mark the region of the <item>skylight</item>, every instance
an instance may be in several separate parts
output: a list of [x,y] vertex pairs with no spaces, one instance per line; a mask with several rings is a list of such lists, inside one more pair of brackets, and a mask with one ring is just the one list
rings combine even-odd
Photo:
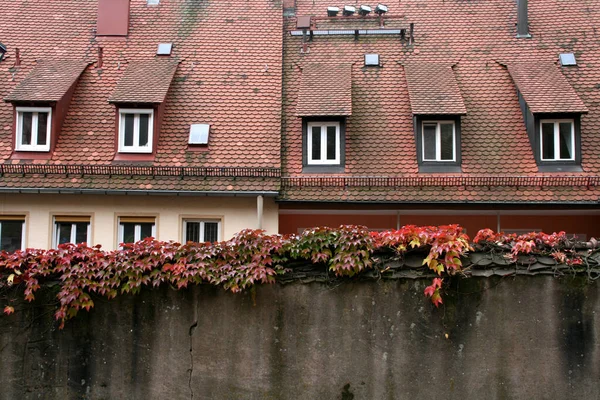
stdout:
[[365,66],[378,66],[380,65],[379,58],[379,54],[365,54]]
[[192,124],[190,128],[189,144],[196,145],[208,145],[209,136],[210,124]]
[[172,43],[160,43],[158,46],[157,51],[157,55],[170,55],[172,50]]
[[575,56],[573,53],[560,53],[559,56],[560,62],[562,66],[576,66],[577,64]]

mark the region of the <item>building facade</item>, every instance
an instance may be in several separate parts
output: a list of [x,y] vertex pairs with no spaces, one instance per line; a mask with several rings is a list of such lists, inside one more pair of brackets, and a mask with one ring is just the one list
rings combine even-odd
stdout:
[[594,40],[598,6],[548,0],[531,2],[503,0],[481,2],[413,0],[363,7],[362,3],[337,4],[323,0],[287,1],[284,39],[282,141],[282,186],[279,198],[279,227],[281,233],[295,233],[315,225],[363,224],[373,229],[394,229],[406,224],[429,225],[460,223],[472,235],[484,227],[512,232],[565,231],[582,239],[600,235],[598,207],[600,161],[598,135],[600,69],[594,64],[600,54]]
[[[114,250],[121,243],[152,236],[161,240],[210,241],[227,239],[243,228],[262,228],[274,234],[278,229],[277,195],[280,175],[280,148],[282,11],[280,3],[256,0],[225,3],[177,0],[70,0],[55,2],[1,1],[0,41],[6,50],[0,65],[0,161],[0,233],[2,249],[51,248],[65,242],[86,242]],[[261,41],[249,40],[248,33],[260,36]]]
[[462,224],[470,235],[485,227],[512,232],[564,230],[583,239],[600,236],[600,143],[599,139],[600,69],[594,63],[600,56],[595,38],[599,7],[555,0],[469,2],[457,0],[411,0],[386,4],[334,3],[323,0],[253,0],[222,2],[178,0],[64,0],[59,5],[37,0],[0,1],[3,16],[0,25],[0,97],[0,248],[7,250],[56,247],[60,243],[85,241],[108,249],[149,236],[182,242],[222,240],[245,228],[261,228],[270,233],[295,233],[319,225],[361,224],[377,230],[416,225]]

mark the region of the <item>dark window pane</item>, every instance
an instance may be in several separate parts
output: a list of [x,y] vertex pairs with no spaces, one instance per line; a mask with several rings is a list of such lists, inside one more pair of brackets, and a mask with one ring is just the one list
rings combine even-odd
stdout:
[[199,242],[200,240],[200,223],[198,222],[187,222],[186,225],[186,238],[185,236],[186,241]]
[[337,128],[334,126],[328,126],[327,129],[327,160],[335,160],[336,158],[337,139],[336,136]]
[[139,139],[139,146],[147,146],[148,144],[149,121],[149,115],[147,114],[140,114]]
[[134,124],[134,115],[132,114],[125,114],[124,116],[125,120],[124,127],[124,145],[127,146],[133,146]]
[[423,135],[424,157],[425,160],[436,160],[436,124],[423,124]]
[[58,232],[57,236],[58,244],[70,243],[71,241],[71,234],[72,224],[70,223],[57,223],[57,228]]
[[123,228],[123,237],[122,242],[125,243],[131,243],[135,242],[135,224],[131,223],[124,223],[122,224]]
[[22,128],[21,145],[31,145],[32,133],[32,124],[33,112],[22,112]]
[[554,159],[555,155],[554,154],[554,123],[542,123],[542,132],[541,136],[542,142],[542,159]]
[[454,159],[454,139],[453,124],[440,124],[441,134],[441,160],[450,161]]
[[47,143],[47,139],[48,117],[48,113],[43,112],[39,112],[38,115],[37,144],[40,145],[46,145]]
[[21,249],[22,238],[23,232],[23,221],[0,221],[0,250],[4,250],[10,252]]
[[216,222],[205,222],[204,225],[204,241],[207,242],[214,242],[218,240],[218,223]]
[[560,122],[559,125],[559,132],[560,154],[560,159],[573,159],[572,138],[572,124],[569,122]]
[[88,243],[89,240],[88,235],[87,236],[89,223],[83,222],[79,222],[81,223],[76,223],[76,232],[75,243],[84,243],[82,242]]
[[319,126],[315,126],[313,127],[312,128],[312,152],[311,156],[312,160],[320,160],[321,158],[321,127]]
[[152,229],[154,225],[155,224],[149,223],[143,223],[139,224],[141,228],[141,233],[140,240],[142,240],[149,237],[152,237]]

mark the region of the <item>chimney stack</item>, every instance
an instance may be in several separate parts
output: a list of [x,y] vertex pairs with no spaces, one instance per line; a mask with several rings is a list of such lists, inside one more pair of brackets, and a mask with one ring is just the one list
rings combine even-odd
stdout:
[[516,38],[531,38],[531,34],[529,33],[528,16],[528,0],[517,0],[518,13],[517,18],[517,33]]

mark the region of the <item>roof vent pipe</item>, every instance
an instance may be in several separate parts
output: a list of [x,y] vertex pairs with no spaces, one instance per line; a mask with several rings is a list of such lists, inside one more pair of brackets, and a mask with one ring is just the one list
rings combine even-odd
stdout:
[[529,32],[528,17],[528,0],[517,0],[518,13],[517,16],[517,33],[516,38],[532,38]]

